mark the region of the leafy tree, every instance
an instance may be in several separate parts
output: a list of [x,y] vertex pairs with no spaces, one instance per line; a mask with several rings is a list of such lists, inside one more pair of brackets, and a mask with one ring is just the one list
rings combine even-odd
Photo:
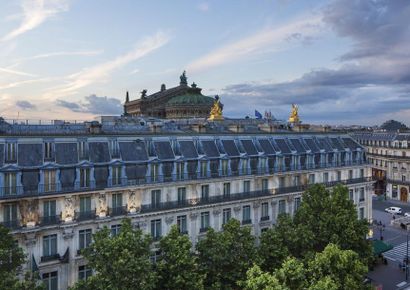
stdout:
[[337,244],[341,249],[352,250],[360,254],[363,259],[367,260],[371,258],[372,254],[371,244],[365,238],[368,231],[368,224],[366,220],[358,220],[356,208],[353,203],[348,197],[348,191],[347,187],[341,185],[335,186],[331,192],[322,185],[314,185],[307,190],[303,195],[301,206],[295,215],[294,220],[298,233],[300,233],[298,246],[301,251],[300,253],[293,253],[296,257],[309,255],[309,252],[321,252],[330,243]]
[[203,277],[199,273],[199,269],[197,261],[198,258],[192,254],[191,250],[192,248],[192,244],[188,236],[180,233],[176,225],[174,225],[171,229],[167,236],[163,237],[160,242],[161,259],[157,265],[159,278],[158,289],[173,289],[178,290],[199,289],[203,289]]
[[26,272],[23,279],[18,279],[22,269],[22,264],[26,262],[26,258],[22,248],[19,247],[6,227],[0,225],[0,289],[19,290],[26,290],[24,289],[36,290],[45,289],[44,285],[37,279],[37,273]]
[[333,284],[337,285],[337,289],[349,289],[353,290],[358,289],[364,289],[363,281],[363,277],[367,272],[367,266],[361,262],[359,255],[355,252],[351,250],[341,250],[336,244],[329,244],[324,250],[323,252],[316,254],[315,259],[309,261],[308,266],[310,273],[310,280],[312,284],[324,283],[326,278],[328,282],[333,281]]
[[197,247],[200,268],[205,277],[204,286],[208,289],[236,289],[238,282],[244,281],[246,276],[246,272],[252,265],[256,257],[255,239],[249,227],[241,227],[239,221],[232,219],[224,225],[222,232],[216,232],[211,229],[208,231],[206,237],[198,242]]
[[307,276],[307,272],[303,263],[295,258],[288,258],[283,262],[282,267],[275,272],[276,277],[282,285],[284,285],[290,289],[305,289],[308,283]]
[[269,273],[263,272],[258,265],[255,265],[247,271],[247,280],[241,283],[244,290],[291,290],[287,287],[282,285],[275,276]]
[[113,238],[110,234],[110,230],[106,227],[99,231],[93,235],[93,243],[86,249],[83,252],[84,257],[88,260],[88,265],[96,271],[95,275],[89,278],[85,281],[81,281],[75,285],[72,289],[78,289],[97,290],[106,289],[110,290],[143,289],[155,289],[155,285],[157,277],[150,259],[150,251],[151,237],[145,234],[139,229],[133,230],[130,219],[125,219],[122,224],[120,233]]

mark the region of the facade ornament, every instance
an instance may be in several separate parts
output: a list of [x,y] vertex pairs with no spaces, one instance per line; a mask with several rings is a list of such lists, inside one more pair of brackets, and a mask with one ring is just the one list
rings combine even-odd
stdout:
[[148,90],[144,89],[141,91],[141,99],[146,99],[147,95],[147,91]]
[[272,200],[271,203],[272,206],[276,206],[277,205],[277,201],[276,200]]
[[224,120],[223,115],[222,117],[223,105],[220,101],[220,98],[217,94],[214,99],[215,99],[214,102],[212,109],[211,107],[210,115],[208,119],[208,121],[220,121]]
[[261,202],[258,200],[259,201],[255,201],[253,204],[253,208],[256,209],[260,207]]
[[64,208],[62,214],[62,218],[64,221],[65,222],[72,222],[74,218],[74,199],[71,197],[66,197],[64,201]]
[[168,225],[173,223],[174,219],[174,217],[173,216],[169,216],[165,218],[166,225],[167,223]]
[[127,203],[128,208],[128,212],[132,214],[138,213],[137,212],[139,207],[137,205],[137,197],[135,192],[133,191],[132,190],[129,194],[128,201],[128,205]]
[[221,209],[214,209],[213,212],[214,217],[215,216],[219,216],[221,213]]
[[234,213],[235,211],[236,213],[240,211],[241,210],[241,206],[236,206],[232,209],[234,209]]
[[102,218],[106,217],[107,213],[107,208],[106,195],[104,193],[100,193],[98,197],[97,213],[98,217]]
[[290,116],[288,122],[293,124],[297,124],[301,123],[298,113],[298,106],[296,104],[292,104],[292,108]]
[[192,220],[196,220],[198,216],[198,213],[194,212],[193,211],[190,215],[190,219]]
[[66,239],[70,239],[74,236],[74,232],[73,227],[69,226],[71,227],[64,227],[63,230],[63,238]]
[[187,82],[186,71],[184,70],[180,77],[180,85],[187,85]]
[[24,200],[19,203],[19,207],[22,221],[23,225],[25,225],[28,227],[34,227],[39,221],[39,219],[38,200]]

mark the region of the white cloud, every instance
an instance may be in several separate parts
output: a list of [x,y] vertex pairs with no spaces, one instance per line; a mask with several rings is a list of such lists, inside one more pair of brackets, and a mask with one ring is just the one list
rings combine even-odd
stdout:
[[86,68],[79,72],[71,75],[66,78],[68,83],[58,87],[53,91],[45,95],[46,98],[58,98],[76,93],[78,90],[89,85],[106,80],[112,72],[132,62],[141,58],[166,44],[171,38],[163,32],[159,32],[154,35],[145,39],[142,42],[138,42],[134,49],[125,54],[114,59],[91,67]]
[[18,62],[30,60],[46,58],[52,57],[65,56],[89,56],[98,55],[104,52],[102,51],[104,50],[85,50],[83,51],[63,51],[53,52],[35,55],[30,57],[24,58],[17,60]]
[[22,21],[18,27],[7,34],[0,41],[8,41],[13,39],[35,28],[40,25],[44,22],[49,18],[59,13],[67,11],[69,7],[68,0],[23,0],[21,5],[22,11]]
[[3,90],[9,89],[25,85],[30,84],[38,83],[43,82],[51,82],[56,80],[56,78],[40,78],[36,79],[26,80],[23,81],[9,82],[5,84],[0,84],[0,91]]
[[298,20],[279,27],[266,29],[236,42],[223,46],[191,63],[188,65],[187,70],[191,71],[199,71],[218,66],[227,63],[243,59],[262,52],[279,50],[281,46],[288,44],[292,41],[295,34],[300,35],[297,41],[302,41],[311,37],[317,34],[321,31],[321,17],[306,16],[303,20]]
[[20,76],[35,77],[35,75],[28,73],[16,70],[15,70],[8,68],[1,68],[0,66],[0,72],[2,72],[6,73]]

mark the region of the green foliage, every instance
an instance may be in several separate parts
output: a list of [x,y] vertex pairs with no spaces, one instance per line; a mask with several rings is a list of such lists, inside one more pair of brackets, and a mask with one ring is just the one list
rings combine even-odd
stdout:
[[26,272],[24,278],[20,280],[18,276],[21,272],[22,264],[26,262],[26,258],[22,248],[19,247],[6,227],[0,225],[0,289],[19,290],[39,290],[44,289],[44,285],[37,279],[36,273]]
[[290,290],[288,287],[281,285],[277,278],[273,275],[269,273],[266,273],[261,270],[259,266],[255,265],[247,271],[247,279],[245,282],[241,283],[244,290]]
[[305,289],[307,284],[307,272],[303,263],[295,258],[287,258],[283,263],[281,268],[276,271],[275,275],[282,285],[284,285],[290,289]]
[[237,289],[237,284],[244,280],[246,276],[246,272],[252,265],[255,259],[256,255],[255,238],[252,236],[250,227],[241,227],[239,221],[232,219],[224,225],[222,232],[216,232],[211,229],[208,231],[206,237],[198,242],[197,247],[200,269],[205,276],[204,285],[206,289]]
[[78,283],[71,289],[90,289],[94,290],[101,289],[115,290],[138,289],[155,289],[155,285],[157,277],[150,259],[150,251],[151,237],[145,234],[139,229],[134,230],[129,219],[125,219],[122,224],[120,233],[116,237],[111,237],[109,228],[105,227],[93,235],[93,243],[83,253],[84,257],[88,260],[88,265],[96,271],[95,275],[86,280]]
[[160,242],[161,255],[161,259],[157,265],[159,279],[157,287],[159,289],[173,289],[178,290],[203,289],[203,277],[199,273],[198,264],[197,262],[198,258],[192,254],[191,250],[192,248],[192,244],[188,236],[180,234],[176,224],[171,229],[167,236],[163,237]]

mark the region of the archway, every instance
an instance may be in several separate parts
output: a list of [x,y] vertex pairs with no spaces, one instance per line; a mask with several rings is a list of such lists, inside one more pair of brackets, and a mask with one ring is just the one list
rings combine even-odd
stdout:
[[400,200],[404,202],[407,202],[408,200],[408,191],[406,187],[401,187],[400,192]]

